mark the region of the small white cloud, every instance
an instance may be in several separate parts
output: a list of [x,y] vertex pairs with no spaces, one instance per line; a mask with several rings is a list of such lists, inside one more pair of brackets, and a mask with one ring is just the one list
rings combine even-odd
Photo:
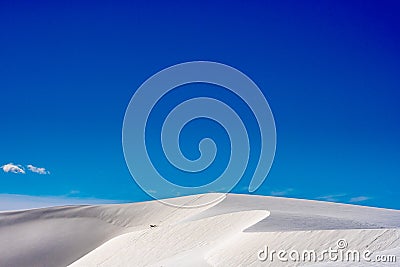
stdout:
[[145,191],[149,192],[147,193],[154,194],[158,192],[155,190],[150,189]]
[[80,193],[80,191],[78,190],[71,190],[69,193],[69,195],[75,195]]
[[16,165],[12,163],[8,163],[8,164],[1,166],[1,168],[4,172],[8,173],[25,174],[25,172],[24,168],[20,165]]
[[354,197],[349,200],[349,202],[356,203],[365,201],[370,199],[370,197],[362,196],[358,196],[360,197]]
[[28,170],[35,173],[39,174],[44,175],[50,174],[50,172],[44,168],[38,167],[36,167],[32,165],[27,165]]

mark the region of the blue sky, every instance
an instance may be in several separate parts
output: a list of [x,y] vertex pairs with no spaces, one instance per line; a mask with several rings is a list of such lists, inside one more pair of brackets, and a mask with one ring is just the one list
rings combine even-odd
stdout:
[[[267,179],[256,193],[352,203],[400,209],[399,195],[400,175],[400,75],[400,32],[399,3],[395,1],[258,1],[251,4],[241,1],[192,3],[185,1],[170,3],[153,2],[77,1],[60,2],[48,1],[1,1],[0,6],[0,82],[1,98],[0,165],[11,163],[23,166],[26,174],[0,173],[0,194],[10,194],[136,201],[150,199],[134,182],[125,164],[121,142],[121,130],[125,110],[136,89],[150,76],[168,66],[194,60],[210,60],[230,65],[244,72],[263,90],[275,117],[278,141],[275,162]],[[233,191],[244,193],[251,176],[246,175]],[[29,171],[27,165],[45,168],[51,174],[41,174]],[[182,149],[196,156],[190,138]],[[218,127],[210,126],[218,136]]]

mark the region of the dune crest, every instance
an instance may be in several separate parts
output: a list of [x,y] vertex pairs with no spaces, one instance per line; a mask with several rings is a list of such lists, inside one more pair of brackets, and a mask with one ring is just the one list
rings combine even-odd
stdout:
[[[260,261],[256,253],[266,246],[275,250],[295,249],[299,251],[312,248],[318,252],[336,244],[339,238],[346,240],[349,248],[361,250],[369,249],[373,252],[388,253],[400,256],[400,211],[314,201],[260,196],[229,194],[222,201],[195,208],[179,208],[166,205],[156,201],[128,204],[59,207],[0,213],[0,232],[2,256],[0,266],[147,266],[298,266],[300,262]],[[178,204],[189,203],[204,203],[215,197],[215,194],[205,194],[172,199]],[[332,263],[304,262],[300,265],[307,264],[317,266],[336,266]],[[348,266],[358,266],[354,262]]]

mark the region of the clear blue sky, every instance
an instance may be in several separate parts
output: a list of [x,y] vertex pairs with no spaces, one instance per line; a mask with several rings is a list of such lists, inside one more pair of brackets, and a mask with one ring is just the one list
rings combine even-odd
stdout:
[[[241,1],[197,1],[161,2],[134,1],[0,1],[0,115],[0,165],[10,163],[43,167],[50,171],[50,176],[26,171],[26,175],[0,172],[0,194],[22,194],[40,196],[66,196],[137,201],[150,198],[133,182],[124,160],[121,143],[121,130],[125,109],[137,87],[149,77],[164,68],[182,62],[197,60],[210,60],[230,65],[244,72],[256,82],[268,100],[275,117],[278,141],[275,161],[267,180],[256,193],[336,201],[400,209],[400,49],[400,5],[398,1],[258,1],[251,4]],[[248,174],[233,192],[243,192],[250,179]],[[183,150],[190,154],[190,146]]]

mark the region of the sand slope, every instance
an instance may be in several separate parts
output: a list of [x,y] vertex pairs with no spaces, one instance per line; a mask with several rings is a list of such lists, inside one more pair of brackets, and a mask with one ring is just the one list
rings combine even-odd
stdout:
[[[260,196],[230,194],[220,202],[197,208],[178,208],[165,205],[156,201],[128,204],[59,207],[4,213],[0,213],[0,266],[102,266],[293,266],[309,264],[316,266],[337,266],[338,263],[297,262],[259,261],[256,253],[267,245],[271,249],[295,249],[299,250],[310,249],[320,250],[335,247],[338,239],[346,239],[349,249],[368,249],[376,253],[386,253],[400,256],[400,211],[323,202]],[[216,196],[212,194],[175,198],[176,203],[201,203]],[[357,266],[353,261],[349,266]],[[358,266],[367,266],[365,262]],[[387,266],[397,266],[392,263]],[[346,266],[341,262],[339,266]]]

